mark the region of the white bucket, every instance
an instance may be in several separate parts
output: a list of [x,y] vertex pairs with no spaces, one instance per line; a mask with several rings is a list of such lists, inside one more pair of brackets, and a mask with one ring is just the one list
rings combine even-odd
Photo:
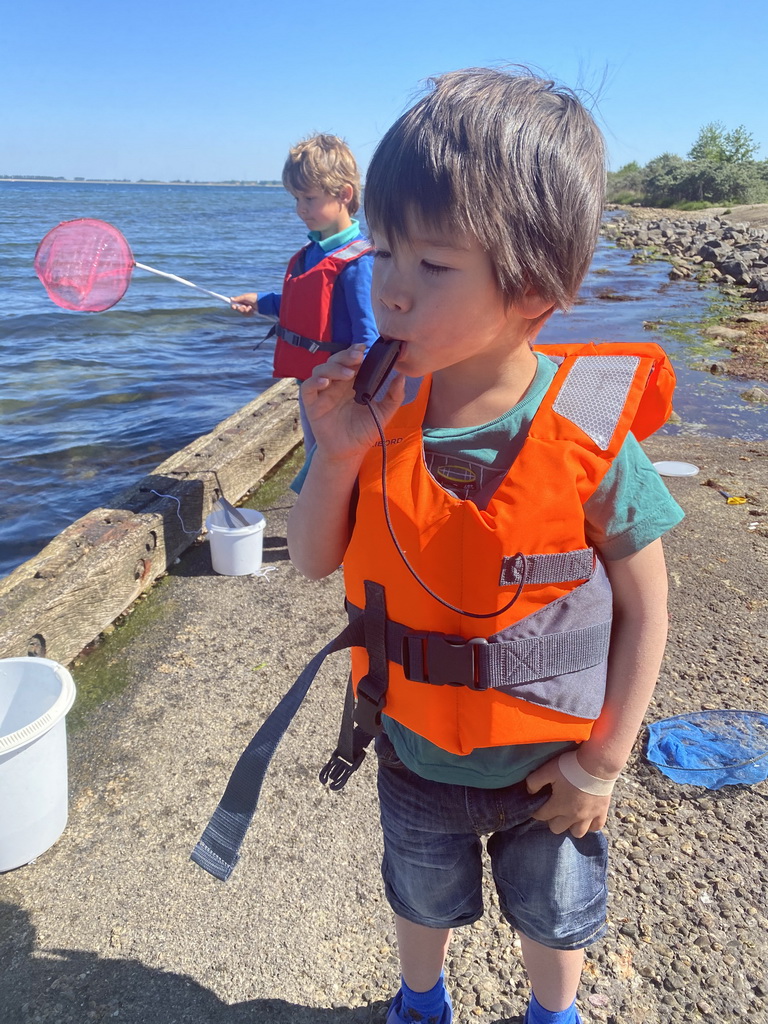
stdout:
[[54,844],[65,828],[68,815],[68,782],[66,728],[65,717],[75,699],[75,685],[68,670],[50,659],[32,657],[0,659],[0,873],[29,863]]
[[258,510],[245,508],[238,509],[249,522],[248,526],[227,526],[223,510],[215,510],[206,519],[206,526],[209,532],[212,564],[214,571],[220,574],[232,576],[252,574],[260,570],[262,563],[262,549],[265,518]]

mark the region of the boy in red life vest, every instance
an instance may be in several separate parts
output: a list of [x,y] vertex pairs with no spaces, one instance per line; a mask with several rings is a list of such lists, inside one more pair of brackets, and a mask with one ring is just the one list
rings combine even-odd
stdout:
[[[282,184],[295,198],[297,215],[308,228],[309,243],[292,257],[287,269],[282,293],[247,293],[233,298],[231,307],[245,315],[260,314],[278,317],[273,376],[306,380],[315,366],[327,361],[331,354],[360,343],[367,349],[378,336],[370,301],[370,291],[373,259],[371,245],[360,230],[359,222],[353,217],[360,205],[360,175],[352,152],[340,138],[321,133],[292,147],[283,169]],[[300,396],[299,404],[306,452],[310,453],[314,440]]]
[[[447,1024],[453,1018],[442,969],[452,929],[482,916],[481,836],[485,835],[503,915],[518,932],[532,990],[525,1024],[574,1024],[584,948],[605,932],[607,843],[603,833],[615,780],[628,760],[655,685],[667,635],[666,574],[660,537],[683,517],[635,438],[652,433],[668,416],[672,377],[664,354],[655,346],[532,346],[551,312],[571,306],[592,258],[603,210],[604,140],[575,94],[528,74],[473,68],[436,78],[432,90],[394,124],[376,150],[367,175],[365,205],[375,251],[372,298],[380,334],[401,341],[394,380],[375,406],[384,434],[382,439],[369,409],[353,400],[353,382],[363,358],[362,347],[349,348],[315,370],[301,390],[317,444],[304,485],[289,519],[290,558],[309,579],[323,578],[343,562],[350,617],[364,616],[365,646],[351,649],[358,707],[371,705],[376,739],[386,895],[395,913],[402,980],[387,1023]],[[422,379],[416,397],[406,401],[406,378]]]

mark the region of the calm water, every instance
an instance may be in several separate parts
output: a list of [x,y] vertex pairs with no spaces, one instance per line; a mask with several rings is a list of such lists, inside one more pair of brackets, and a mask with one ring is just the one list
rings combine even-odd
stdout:
[[[52,304],[33,271],[34,252],[45,232],[63,220],[92,216],[111,222],[123,232],[137,260],[227,295],[249,290],[279,290],[288,256],[305,240],[288,196],[277,188],[116,185],[0,182],[0,576],[39,551],[52,536],[90,509],[105,503],[172,453],[215,426],[271,384],[272,344],[255,348],[268,330],[266,322],[242,318],[216,299],[136,269],[126,296],[113,309],[99,314],[70,313]],[[768,411],[738,398],[753,381],[731,381],[689,369],[708,349],[697,331],[683,326],[708,314],[719,292],[667,281],[667,265],[629,266],[629,253],[601,243],[579,307],[566,317],[556,316],[547,327],[541,341],[612,340],[659,341],[675,363],[679,382],[675,405],[683,426],[665,428],[668,433],[688,432],[753,440],[768,437]],[[665,333],[643,330],[643,320],[674,323]],[[633,301],[605,301],[596,296],[606,290],[631,296]]]

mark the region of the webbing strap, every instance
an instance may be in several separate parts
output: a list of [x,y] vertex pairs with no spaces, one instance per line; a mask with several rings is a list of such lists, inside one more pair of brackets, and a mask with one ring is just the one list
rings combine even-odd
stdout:
[[[610,638],[611,622],[607,621],[573,630],[507,641],[487,642],[477,638],[470,640],[453,639],[442,634],[417,634],[404,632],[397,659],[403,663],[408,679],[439,685],[459,683],[480,690],[500,688],[509,691],[512,687],[593,667],[604,660]],[[390,650],[394,661],[396,649],[391,643]],[[394,640],[395,630],[390,630],[390,641]]]
[[347,688],[342,718],[337,746],[330,758],[319,773],[319,781],[334,791],[341,790],[363,761],[368,746],[374,737],[355,723],[355,697],[351,675],[350,675]]
[[356,620],[365,622],[365,637],[369,658],[368,673],[357,683],[357,703],[351,677],[348,684],[337,746],[329,760],[319,773],[319,780],[333,790],[341,790],[365,758],[367,746],[381,730],[381,715],[386,702],[389,674],[386,639],[387,625],[385,591],[383,586],[371,581],[365,581],[366,605],[364,615]]
[[349,647],[365,645],[363,617],[351,623],[312,658],[291,687],[264,722],[238,760],[222,797],[202,835],[191,855],[191,859],[206,871],[224,882],[229,878],[239,858],[239,850],[257,807],[261,789],[268,767],[279,743],[302,703],[322,663],[329,654]]
[[333,354],[348,347],[344,344],[328,342],[321,342],[288,330],[282,327],[278,327],[277,332],[278,339],[288,344],[305,349],[313,353],[319,351]]
[[[439,685],[462,684],[476,690],[511,687],[592,667],[604,660],[610,638],[611,622],[607,621],[561,632],[509,640],[453,637],[440,633],[419,632],[393,620],[387,620],[386,649],[389,660],[402,665],[407,679]],[[348,611],[354,622],[364,613],[349,602]]]
[[506,556],[502,560],[502,568],[499,582],[500,586],[517,586],[524,579],[526,585],[538,585],[553,584],[590,579],[594,572],[595,556],[591,547],[572,551],[556,553]]

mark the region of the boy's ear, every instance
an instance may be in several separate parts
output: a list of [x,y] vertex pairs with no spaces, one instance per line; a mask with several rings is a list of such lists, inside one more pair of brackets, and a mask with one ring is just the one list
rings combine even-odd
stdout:
[[533,288],[529,287],[526,290],[521,300],[518,300],[514,305],[516,312],[524,318],[530,320],[535,320],[549,313],[553,310],[553,304],[540,296]]
[[351,184],[348,183],[342,186],[338,194],[338,201],[347,206],[352,200],[354,192]]

